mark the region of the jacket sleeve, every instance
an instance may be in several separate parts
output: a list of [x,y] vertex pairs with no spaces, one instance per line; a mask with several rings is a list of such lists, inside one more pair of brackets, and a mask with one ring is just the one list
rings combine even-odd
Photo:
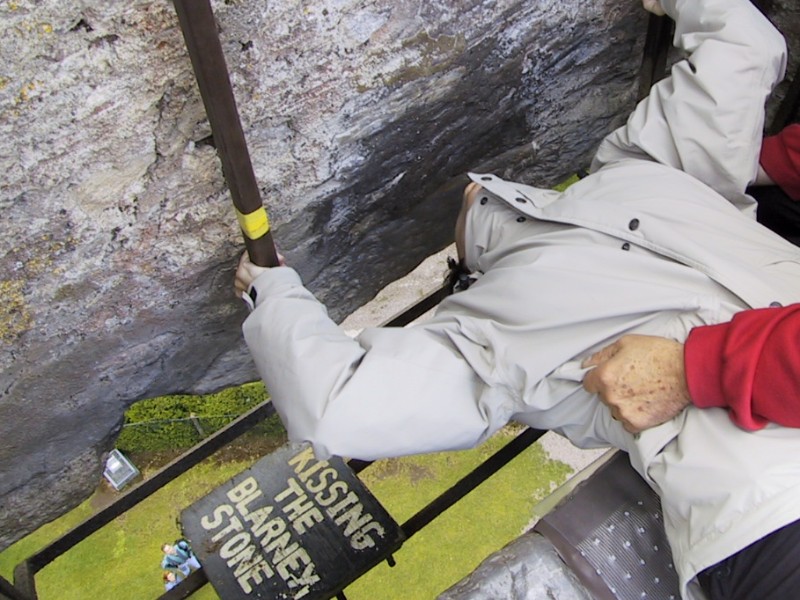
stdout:
[[744,195],[746,186],[755,178],[764,122],[764,103],[776,83],[784,76],[786,61],[785,41],[779,33],[749,0],[662,0],[663,9],[676,21],[674,44],[689,56],[672,67],[671,76],[655,84],[646,98],[640,102],[624,126],[613,132],[602,141],[593,161],[592,170],[596,171],[604,165],[627,158],[649,159],[682,170],[708,185],[730,201],[743,206],[753,205]]
[[800,427],[800,322],[800,304],[794,304],[786,307],[751,310],[739,313],[728,323],[695,328],[690,333],[685,343],[684,358],[687,381],[692,402],[700,408],[725,407],[730,410],[731,418],[740,426],[749,430],[761,429],[769,422],[791,427]]
[[244,336],[260,374],[293,441],[311,441],[319,458],[335,454],[355,458],[368,459],[473,446],[506,423],[507,415],[500,415],[482,402],[484,386],[447,338],[421,327],[367,329],[356,339],[349,338],[328,316],[326,310],[302,284],[296,272],[288,267],[276,267],[260,275],[252,285],[257,291],[256,307],[244,323]]

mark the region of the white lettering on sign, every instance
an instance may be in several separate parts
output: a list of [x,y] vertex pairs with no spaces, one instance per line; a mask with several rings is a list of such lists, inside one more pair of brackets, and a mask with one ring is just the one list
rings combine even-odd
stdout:
[[304,586],[294,593],[294,598],[301,598],[306,595],[309,591],[310,586],[319,581],[319,576],[314,572],[315,566],[306,550],[298,547],[276,565],[278,572],[284,579],[290,588]]
[[253,476],[246,477],[224,494],[227,501],[201,517],[200,524],[210,535],[218,556],[226,565],[244,593],[250,594],[264,582],[276,577],[282,580],[296,599],[303,598],[320,579],[316,565],[299,538],[313,530],[317,524],[327,520],[335,526],[353,549],[361,550],[375,546],[376,539],[385,537],[385,529],[367,510],[357,494],[329,462],[317,460],[310,447],[290,458],[288,463],[295,475],[287,478],[285,487],[270,499]]
[[[213,532],[211,541],[220,543],[217,553],[230,569],[242,590],[248,595],[265,580],[278,575],[298,599],[308,594],[311,586],[320,580],[310,555],[294,540],[283,517],[272,515],[276,507],[269,505],[261,505],[258,501],[265,498],[255,478],[248,477],[225,494],[231,503],[218,506],[209,514],[202,517],[200,523],[205,530]],[[323,519],[322,513],[311,503],[309,507],[291,495],[297,491],[303,493],[302,489],[288,489],[277,495],[291,500],[283,509],[298,532],[302,534],[315,523]]]
[[[201,518],[201,526],[207,530],[212,531],[221,528],[211,539],[216,542],[225,539],[230,533],[235,534],[223,543],[218,552],[221,558],[225,559],[228,566],[234,569],[233,574],[242,590],[247,594],[251,593],[257,585],[274,576],[274,569],[263,558],[251,542],[251,534],[243,531],[242,522],[235,515],[235,510],[231,505],[226,504],[215,507],[210,518],[207,514]],[[226,526],[222,527],[227,518],[228,522]]]
[[249,513],[248,506],[256,499],[262,496],[262,493],[258,486],[258,484],[254,477],[250,477],[228,492],[227,495],[230,501],[235,504],[236,509],[240,514],[244,515]]
[[308,497],[305,492],[308,492],[316,503],[325,508],[325,512],[342,530],[343,535],[347,538],[352,548],[359,550],[375,546],[374,536],[381,538],[386,534],[383,526],[366,512],[356,493],[350,490],[347,482],[338,479],[338,471],[326,461],[318,461],[314,455],[310,446],[287,461],[293,468],[305,490],[300,487],[293,478],[288,481],[289,488],[282,493],[288,498],[293,495],[301,508]]
[[308,497],[304,489],[294,478],[290,478],[287,482],[288,488],[275,497],[275,502],[282,503],[285,499],[290,501],[282,507],[283,512],[286,514],[297,532],[302,535],[313,525],[323,520],[323,516],[321,512]]

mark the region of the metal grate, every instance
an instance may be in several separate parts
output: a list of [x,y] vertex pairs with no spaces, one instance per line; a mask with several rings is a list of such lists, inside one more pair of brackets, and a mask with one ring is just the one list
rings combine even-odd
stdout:
[[664,530],[660,501],[655,493],[629,465],[627,454],[619,452],[535,525],[534,529],[551,541],[569,567],[598,600],[645,600],[649,598],[672,600],[679,598],[679,583]]
[[[84,539],[117,517],[123,514],[179,476],[275,413],[273,404],[265,402],[232,422],[164,467],[150,478],[132,489],[110,505],[16,566],[14,573],[14,587],[0,577],[0,592],[13,600],[36,600],[35,574]],[[543,435],[544,431],[527,429],[400,526],[408,539],[503,467]],[[448,294],[447,286],[442,286],[405,311],[387,321],[383,326],[404,326],[434,307]],[[178,586],[160,596],[158,600],[176,600],[188,597],[209,581],[201,568],[192,573]],[[372,462],[351,460],[348,465],[357,473],[368,467]]]

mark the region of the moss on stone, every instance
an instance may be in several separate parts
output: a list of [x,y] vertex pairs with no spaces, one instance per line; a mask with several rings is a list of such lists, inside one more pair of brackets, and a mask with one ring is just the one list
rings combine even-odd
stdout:
[[4,297],[4,301],[0,306],[0,341],[8,344],[13,342],[23,333],[31,328],[34,322],[27,305],[24,294],[25,281],[20,279],[0,280],[0,296]]

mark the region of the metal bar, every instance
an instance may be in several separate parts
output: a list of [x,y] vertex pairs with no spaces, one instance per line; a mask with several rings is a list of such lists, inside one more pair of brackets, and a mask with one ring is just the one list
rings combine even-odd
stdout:
[[207,576],[202,568],[193,572],[176,586],[158,597],[157,600],[182,600],[190,596],[208,583]]
[[90,535],[117,517],[148,497],[179,476],[257,424],[276,412],[271,402],[266,401],[238,418],[168,464],[148,479],[116,501],[77,526],[35,554],[27,558],[22,564],[27,564],[32,575]]
[[666,63],[669,50],[671,46],[672,33],[674,28],[674,23],[667,17],[650,14],[640,70],[638,97],[641,100],[649,94],[651,86],[666,75]]
[[27,561],[17,564],[14,570],[14,586],[21,594],[25,598],[32,600],[37,600],[38,597],[35,586],[35,575],[36,571],[32,569]]
[[[214,16],[209,0],[173,0],[174,5],[207,114],[225,178],[236,210],[242,215],[256,214],[265,211],[245,140]],[[267,231],[255,239],[251,238],[252,233],[243,228],[245,242],[251,261],[259,266],[276,266],[278,261],[267,219]]]
[[347,462],[348,465],[353,471],[356,474],[360,473],[373,463],[375,461],[371,461],[356,459],[348,459]]
[[0,575],[0,597],[4,600],[33,600],[31,596],[22,594],[22,591],[15,587]]
[[456,483],[454,486],[438,497],[406,521],[401,527],[408,539],[418,532],[446,510],[478,486],[539,439],[546,431],[528,428],[485,461],[474,470]]
[[404,310],[387,320],[381,327],[400,327],[406,325],[435,307],[452,292],[445,284],[443,286],[431,292],[414,305]]

